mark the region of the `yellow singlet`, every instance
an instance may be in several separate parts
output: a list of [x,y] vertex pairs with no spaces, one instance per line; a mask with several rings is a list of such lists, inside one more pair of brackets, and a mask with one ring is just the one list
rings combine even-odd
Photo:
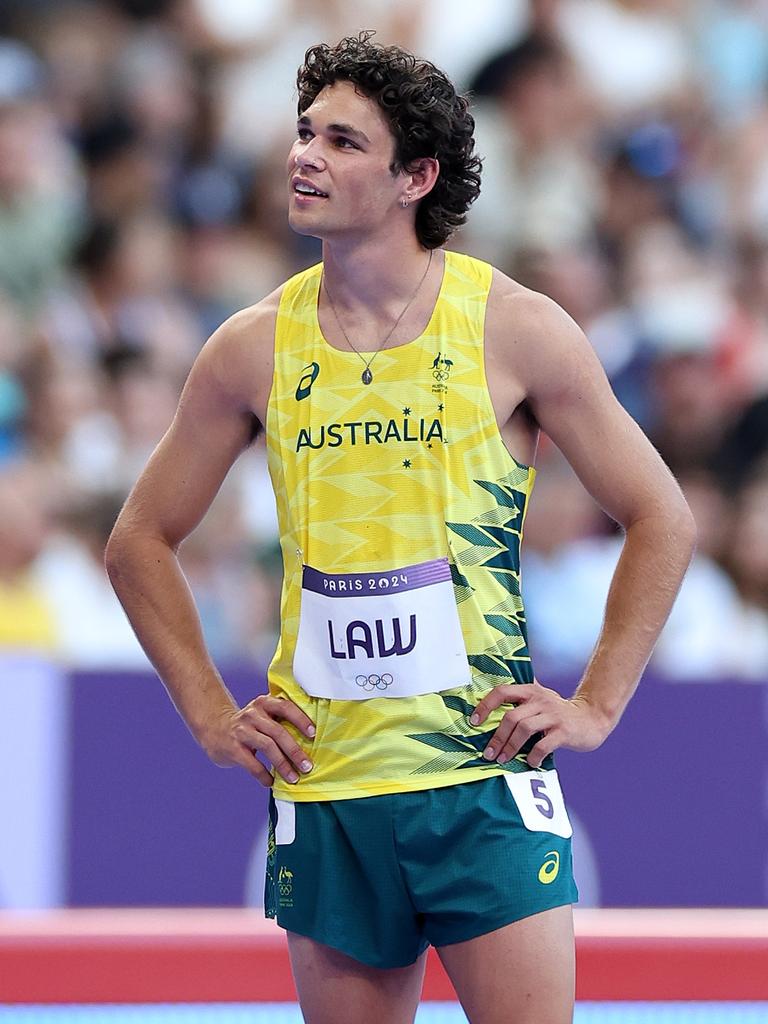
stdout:
[[[499,682],[533,682],[520,589],[520,548],[526,506],[536,471],[512,459],[500,436],[486,382],[484,363],[484,316],[493,272],[488,264],[446,250],[443,281],[430,322],[417,340],[376,354],[371,385],[361,382],[364,363],[355,352],[335,350],[322,336],[317,317],[320,264],[290,279],[283,290],[276,324],[274,377],[267,418],[269,469],[277,500],[284,568],[280,640],[268,673],[270,694],[288,698],[305,710],[318,730],[310,749],[315,768],[294,786],[275,776],[275,796],[296,801],[342,799],[442,787],[528,767],[520,758],[505,768],[481,757],[489,736],[501,718],[502,708],[476,729],[467,720],[478,700]],[[418,649],[417,631],[426,671],[405,668]],[[391,696],[400,684],[433,692]],[[333,696],[311,696],[306,690],[330,685]],[[408,602],[421,602],[417,616]]]

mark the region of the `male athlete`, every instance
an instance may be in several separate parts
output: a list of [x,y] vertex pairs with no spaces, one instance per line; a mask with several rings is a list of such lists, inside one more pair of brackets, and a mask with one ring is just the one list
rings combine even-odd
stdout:
[[[272,790],[266,909],[285,928],[302,1009],[308,1024],[406,1024],[416,1013],[428,944],[435,945],[472,1024],[557,1024],[571,1020],[574,992],[570,827],[551,754],[560,746],[586,752],[599,746],[620,720],[672,603],[694,546],[692,518],[674,480],[640,430],[618,404],[586,339],[561,309],[485,264],[442,247],[480,190],[471,115],[443,73],[397,48],[379,47],[365,34],[310,49],[298,76],[298,127],[287,167],[290,224],[295,231],[323,239],[323,260],[217,329],[193,366],[173,422],[126,503],[106,552],[110,576],[142,642],[194,736],[217,764],[242,766]],[[237,707],[211,661],[175,552],[209,507],[232,462],[263,428],[278,507],[284,567],[280,641],[269,671],[269,694]],[[626,531],[596,650],[572,699],[536,682],[527,648],[518,555],[540,428],[556,442],[596,500]]]

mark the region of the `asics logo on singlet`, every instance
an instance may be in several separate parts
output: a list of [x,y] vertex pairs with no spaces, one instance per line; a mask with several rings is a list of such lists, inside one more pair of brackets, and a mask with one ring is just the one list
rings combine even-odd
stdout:
[[320,368],[318,362],[313,362],[302,370],[302,376],[298,383],[295,395],[296,400],[300,401],[309,396],[312,386],[320,373]]

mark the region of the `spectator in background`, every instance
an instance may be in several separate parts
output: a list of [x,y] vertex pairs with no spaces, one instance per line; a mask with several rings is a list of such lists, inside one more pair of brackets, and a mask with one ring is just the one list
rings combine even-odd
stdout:
[[137,214],[160,204],[166,172],[155,156],[143,142],[137,124],[120,109],[110,109],[105,113],[86,122],[78,140],[80,156],[87,173],[89,211],[96,224],[114,223],[115,219]]
[[0,39],[0,241],[0,287],[25,311],[33,310],[62,270],[73,234],[79,199],[79,181],[71,153],[43,96],[44,70],[32,53],[16,43]]
[[693,68],[692,53],[684,22],[687,4],[674,0],[562,0],[558,19],[563,41],[573,55],[599,103],[602,115],[609,122],[617,123],[636,111],[663,107],[677,100],[690,85]]
[[738,412],[730,428],[725,434],[722,446],[716,456],[715,468],[721,474],[725,484],[733,488],[737,488],[749,479],[750,475],[757,466],[764,464],[768,453],[768,393],[764,393]]
[[0,292],[0,468],[6,460],[20,454],[24,446],[24,422],[28,401],[22,378],[23,370],[28,354],[25,350],[26,342],[22,320],[15,306],[7,296]]
[[477,109],[478,150],[484,156],[484,184],[468,226],[471,245],[480,255],[507,268],[516,249],[553,250],[584,245],[592,239],[599,194],[598,176],[587,149],[589,134],[584,95],[578,75],[560,41],[544,35],[530,35],[496,56],[479,71],[471,85],[472,93],[486,102]]
[[608,588],[621,550],[621,539],[609,530],[609,522],[584,489],[571,469],[554,449],[546,448],[544,456],[545,471],[538,474],[525,527],[525,541],[522,559],[522,577],[531,652],[542,678],[582,672],[592,651],[594,637],[600,631]]
[[[733,501],[719,488],[717,477],[705,470],[688,470],[678,479],[698,525],[698,547],[673,611],[663,631],[653,657],[653,665],[671,679],[715,682],[735,678],[768,680],[768,607],[760,608],[753,592],[767,563],[760,550],[755,549],[756,571],[752,577],[748,568],[743,589],[738,586],[737,564],[743,564],[744,549],[741,545],[744,529],[733,509]],[[730,566],[734,579],[730,578],[723,566]],[[759,540],[759,529],[750,541]]]
[[58,641],[55,612],[45,590],[34,577],[33,567],[46,541],[50,527],[49,497],[39,471],[30,463],[19,462],[8,466],[0,472],[0,648],[51,655],[55,653]]
[[16,5],[18,14],[14,20],[16,34],[34,48],[45,64],[51,108],[68,137],[78,139],[92,121],[114,104],[111,76],[117,57],[132,27],[111,2],[92,3],[86,0],[34,0],[36,11],[28,0],[4,0],[5,6]]
[[57,632],[55,653],[58,660],[69,666],[81,668],[120,668],[149,669],[149,665],[118,603],[114,600],[103,566],[103,550],[121,504],[121,495],[97,494],[75,499],[75,503],[60,510],[48,541],[38,554],[33,571],[34,581],[44,596]]
[[768,83],[768,35],[765,23],[765,7],[761,0],[709,0],[706,4],[692,4],[687,16],[693,20],[693,32],[689,44],[698,65],[699,79],[705,90],[709,108],[722,124],[736,123],[747,119],[760,109],[764,102],[765,88]]
[[145,214],[118,219],[93,221],[87,228],[73,256],[72,265],[76,273],[62,287],[50,291],[48,303],[39,322],[52,358],[81,365],[97,363],[108,357],[111,351],[132,348],[151,356],[159,373],[169,373],[182,382],[190,364],[203,342],[193,311],[178,295],[179,238],[171,223],[162,216]]
[[518,250],[512,275],[526,286],[548,295],[561,305],[586,333],[595,349],[617,397],[634,418],[647,430],[651,422],[649,378],[652,371],[654,351],[648,340],[643,335],[638,317],[617,286],[617,275],[600,249],[594,245],[577,248],[562,248],[551,252]]
[[112,352],[105,361],[109,387],[107,393],[109,410],[117,429],[117,445],[114,457],[113,471],[116,483],[124,492],[129,485],[130,475],[150,454],[171,423],[180,386],[179,377],[157,366],[149,354],[140,350],[126,348]]
[[[105,466],[98,461],[109,431],[109,423],[101,413],[103,383],[97,369],[91,366],[80,367],[53,363],[44,358],[38,358],[29,364],[25,377],[27,405],[25,420],[25,449],[29,456],[47,476],[64,501],[71,500],[93,478],[104,481]],[[94,461],[99,469],[93,473]]]
[[[767,561],[759,555],[754,569],[744,548],[732,544],[731,535],[741,536],[743,528],[730,514],[730,506],[711,475],[703,471],[687,473],[679,479],[700,531],[698,548],[651,660],[651,666],[672,680],[720,681],[733,678],[768,679],[768,614],[759,607],[754,595],[768,593]],[[591,639],[600,625],[613,571],[620,553],[621,541],[567,467],[549,457],[535,489],[525,530],[526,550],[523,560],[523,579],[531,649],[543,677],[580,676],[591,653]],[[768,528],[767,503],[747,502],[750,542],[765,543],[761,536]],[[719,564],[723,560],[744,574],[741,592]]]
[[[724,559],[731,570],[735,582],[743,599],[764,613],[768,611],[768,461],[764,461],[742,487],[736,496],[730,541]],[[768,648],[768,635],[766,635],[766,645]]]

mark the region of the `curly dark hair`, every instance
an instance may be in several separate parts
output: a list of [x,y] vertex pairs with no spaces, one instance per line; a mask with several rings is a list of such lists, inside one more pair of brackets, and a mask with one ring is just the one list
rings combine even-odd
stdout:
[[459,95],[446,75],[431,63],[418,59],[398,46],[384,46],[370,41],[375,32],[363,31],[357,36],[344,37],[335,47],[320,43],[308,49],[297,75],[299,116],[310,106],[322,89],[340,80],[351,82],[360,93],[374,100],[388,118],[395,143],[395,159],[390,168],[393,174],[411,169],[414,161],[424,157],[437,157],[441,172],[432,190],[419,202],[415,223],[418,239],[425,248],[434,249],[443,244],[455,230],[465,222],[468,208],[480,192],[481,159],[474,153],[474,119],[470,113],[468,98]]

